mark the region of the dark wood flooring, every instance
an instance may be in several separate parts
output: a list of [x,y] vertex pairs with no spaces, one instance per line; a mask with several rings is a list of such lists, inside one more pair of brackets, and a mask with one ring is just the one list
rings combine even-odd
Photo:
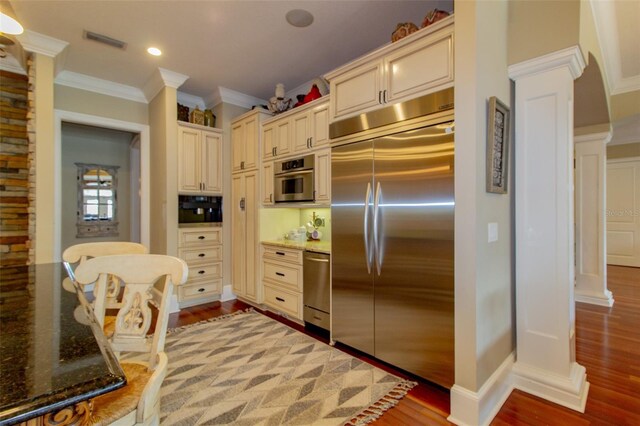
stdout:
[[[580,303],[576,304],[576,343],[577,361],[587,369],[587,378],[591,385],[585,413],[579,413],[517,390],[511,394],[491,424],[502,425],[640,425],[640,268],[609,266],[608,271],[609,289],[614,293],[615,305],[609,308]],[[340,349],[397,375],[415,380],[419,383],[397,406],[387,411],[375,424],[380,425],[435,425],[450,424],[446,419],[449,414],[450,399],[448,390],[408,375],[392,367],[344,346],[338,345]],[[247,304],[240,301],[210,303],[184,309],[170,317],[169,328],[183,326],[248,308]],[[327,335],[309,330],[295,323],[269,312],[263,313],[324,342],[328,342]]]

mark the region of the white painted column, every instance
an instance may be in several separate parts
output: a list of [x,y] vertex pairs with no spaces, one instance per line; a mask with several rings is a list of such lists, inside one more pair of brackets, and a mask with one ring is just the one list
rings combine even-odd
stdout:
[[611,307],[614,301],[612,294],[607,288],[606,257],[606,145],[612,136],[609,132],[575,136],[575,153],[576,165],[575,178],[576,190],[575,194],[576,210],[576,274],[575,297],[576,301]]
[[515,111],[515,125],[516,269],[516,300],[517,346],[516,361],[513,368],[514,387],[583,413],[589,388],[584,367],[575,362],[574,248],[573,143],[573,81],[582,74],[585,66],[584,58],[578,46],[562,50],[510,66],[508,75],[516,82]]

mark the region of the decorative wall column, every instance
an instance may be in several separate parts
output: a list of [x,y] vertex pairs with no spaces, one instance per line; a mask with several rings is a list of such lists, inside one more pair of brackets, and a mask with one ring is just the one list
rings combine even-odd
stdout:
[[585,368],[575,361],[574,251],[573,140],[573,97],[574,79],[580,76],[586,64],[578,45],[510,66],[509,75],[516,85],[515,108],[515,125],[516,263],[516,296],[517,352],[513,372],[514,387],[583,413],[589,388]]
[[575,301],[611,307],[614,301],[612,294],[607,288],[606,255],[606,145],[611,138],[611,132],[603,133],[588,134],[575,137],[575,152],[576,166],[575,170],[576,234],[576,274]]

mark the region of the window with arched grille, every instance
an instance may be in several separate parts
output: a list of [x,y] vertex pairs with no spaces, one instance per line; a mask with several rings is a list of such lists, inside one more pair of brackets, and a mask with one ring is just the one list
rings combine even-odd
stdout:
[[77,237],[118,236],[117,206],[117,171],[120,166],[111,166],[94,164],[76,163],[77,169],[78,195],[77,224]]

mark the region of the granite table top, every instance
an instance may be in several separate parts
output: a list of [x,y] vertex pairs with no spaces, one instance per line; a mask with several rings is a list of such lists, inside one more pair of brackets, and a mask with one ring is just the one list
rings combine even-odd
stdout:
[[126,384],[125,376],[86,300],[83,293],[72,285],[68,290],[63,289],[62,281],[67,275],[61,263],[0,268],[0,425],[11,425],[49,413],[119,388]]

